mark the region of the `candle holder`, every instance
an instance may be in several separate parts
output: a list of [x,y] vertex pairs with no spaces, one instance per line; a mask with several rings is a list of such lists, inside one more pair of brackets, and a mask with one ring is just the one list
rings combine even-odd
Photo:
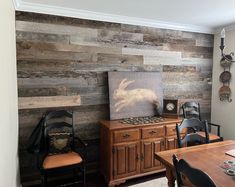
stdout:
[[231,64],[235,62],[233,59],[234,53],[234,52],[229,53],[231,54],[225,54],[224,51],[225,46],[224,43],[225,36],[225,32],[224,28],[221,32],[221,46],[220,44],[221,56],[220,64],[224,69],[224,70],[220,75],[220,80],[223,84],[223,85],[219,90],[219,96],[221,101],[225,101],[232,102],[231,95],[231,90],[229,86],[230,86],[231,75],[230,68]]

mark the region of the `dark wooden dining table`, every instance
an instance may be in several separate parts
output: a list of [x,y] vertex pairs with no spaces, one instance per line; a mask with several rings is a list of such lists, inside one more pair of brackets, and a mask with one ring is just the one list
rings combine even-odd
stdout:
[[180,159],[184,159],[193,167],[200,169],[205,172],[211,177],[218,187],[235,187],[235,176],[230,176],[226,174],[224,169],[221,166],[225,160],[231,160],[235,161],[235,158],[225,154],[228,150],[235,149],[235,140],[227,140],[225,141],[207,144],[199,145],[191,147],[187,147],[160,152],[155,152],[155,158],[162,162],[166,168],[166,176],[168,180],[168,187],[175,187],[175,173],[173,164],[172,159],[172,155],[175,154]]

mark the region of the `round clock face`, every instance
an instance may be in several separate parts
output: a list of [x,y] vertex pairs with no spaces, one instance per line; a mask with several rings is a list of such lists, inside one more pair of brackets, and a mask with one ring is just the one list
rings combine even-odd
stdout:
[[176,106],[172,103],[168,103],[166,106],[166,109],[169,111],[173,111],[175,107]]

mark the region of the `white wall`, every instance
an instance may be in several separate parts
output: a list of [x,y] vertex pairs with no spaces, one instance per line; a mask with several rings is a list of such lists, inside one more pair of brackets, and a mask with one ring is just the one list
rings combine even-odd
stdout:
[[[213,68],[213,75],[212,96],[212,108],[211,121],[213,122],[221,125],[222,136],[226,139],[234,139],[235,141],[235,64],[232,64],[231,68],[232,78],[230,83],[230,87],[232,92],[232,97],[231,97],[233,101],[231,103],[225,102],[220,101],[218,91],[222,84],[219,80],[219,75],[223,72],[223,68],[220,65],[221,54],[220,51],[219,47],[220,43],[220,34],[216,34],[215,36],[214,45]],[[231,31],[226,31],[225,46],[226,46],[225,51],[226,54],[229,53],[233,51],[235,52],[235,30],[229,30]]]
[[12,0],[0,0],[0,107],[0,171],[0,187],[14,187],[19,186],[18,161],[18,156],[17,152],[18,146],[18,119],[17,96],[16,59],[16,55],[15,26],[15,12]]

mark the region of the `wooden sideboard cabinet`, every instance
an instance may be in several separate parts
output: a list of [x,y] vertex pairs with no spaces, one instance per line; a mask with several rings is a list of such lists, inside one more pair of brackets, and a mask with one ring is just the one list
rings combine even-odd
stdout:
[[163,171],[165,170],[162,164],[154,158],[154,153],[159,152],[164,150],[173,149],[177,147],[176,135],[175,127],[176,123],[180,123],[182,119],[173,119],[167,118],[162,122],[151,124],[136,125],[128,124],[122,124],[119,120],[107,121],[101,121],[101,129],[100,152],[101,150],[100,159],[100,168],[101,172],[104,176],[108,186],[114,186],[123,183],[128,179],[134,178],[138,177]]

